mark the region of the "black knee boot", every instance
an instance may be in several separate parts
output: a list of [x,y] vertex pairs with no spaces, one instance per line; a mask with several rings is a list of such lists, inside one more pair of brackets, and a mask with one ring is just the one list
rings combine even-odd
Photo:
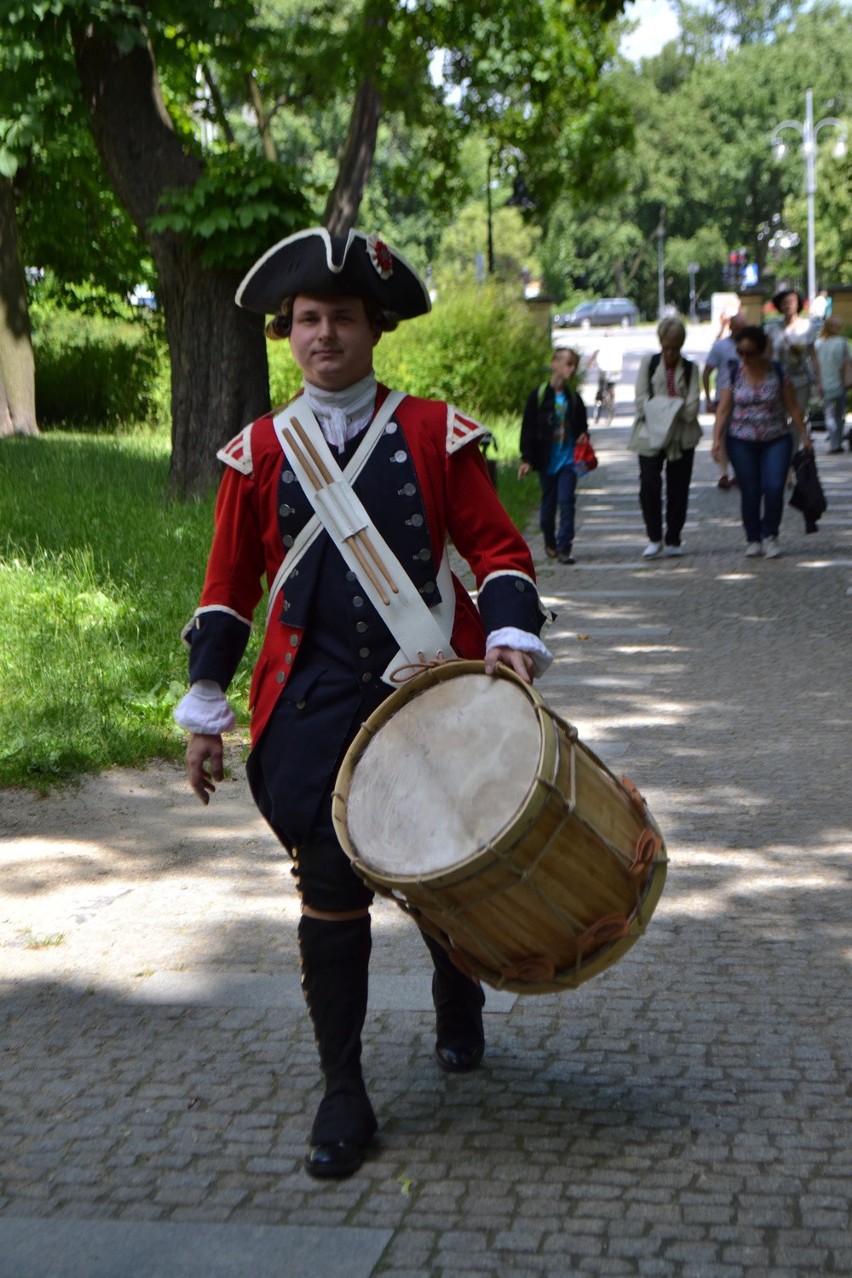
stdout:
[[471,979],[459,970],[439,943],[426,933],[421,933],[433,960],[432,994],[436,1013],[436,1058],[440,1066],[448,1072],[466,1072],[477,1067],[482,1059],[484,1048],[484,1035],[482,1011],[485,1001],[485,995],[480,983]]
[[326,1088],[313,1124],[305,1166],[313,1176],[347,1176],[360,1167],[364,1152],[378,1126],[365,1088],[361,1070],[361,1033],[367,1008],[368,968],[371,947],[370,916],[337,922],[302,916],[298,928],[302,962],[302,985],[314,1029]]

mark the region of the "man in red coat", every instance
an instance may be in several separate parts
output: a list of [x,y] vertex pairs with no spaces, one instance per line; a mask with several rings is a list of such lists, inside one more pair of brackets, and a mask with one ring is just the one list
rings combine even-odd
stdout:
[[[357,1170],[377,1126],[361,1072],[361,1031],[366,1011],[372,891],[354,873],[334,834],[330,799],[339,763],[362,722],[393,689],[389,674],[411,650],[485,659],[487,672],[504,662],[528,682],[547,667],[551,656],[538,636],[543,620],[529,549],[499,503],[477,443],[485,430],[447,404],[399,395],[376,383],[371,360],[381,333],[430,309],[429,293],[413,269],[380,239],[353,231],[341,239],[318,227],[290,236],[259,259],[238,289],[237,304],[273,318],[266,331],[271,338],[288,338],[305,387],[284,412],[255,420],[218,453],[226,467],[217,501],[215,534],[199,606],[183,635],[190,648],[190,690],[174,716],[190,733],[186,757],[190,784],[205,805],[223,774],[222,734],[236,722],[225,695],[245,648],[265,577],[270,590],[266,632],[251,686],[252,750],[246,770],[257,806],[290,854],[302,904],[299,934],[303,985],[316,1036],[326,1089],[312,1128],[305,1166],[314,1177],[343,1177]],[[433,958],[438,1062],[447,1071],[462,1072],[478,1066],[484,1048],[481,987],[458,971],[438,944],[424,936]],[[352,511],[406,575],[407,595],[390,621],[338,524]],[[305,424],[349,495],[337,519],[325,517],[288,424],[296,417]],[[445,551],[450,540],[472,569],[478,588],[477,605],[450,572]]]

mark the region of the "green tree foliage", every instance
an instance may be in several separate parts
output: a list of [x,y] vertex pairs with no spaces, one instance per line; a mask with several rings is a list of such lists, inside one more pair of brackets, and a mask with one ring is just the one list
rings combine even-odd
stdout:
[[[656,230],[662,219],[665,233],[666,299],[688,308],[688,263],[698,263],[698,289],[706,296],[723,285],[722,270],[728,249],[744,247],[763,275],[778,272],[803,277],[806,213],[803,195],[804,165],[798,140],[789,133],[790,153],[781,165],[774,159],[769,139],[773,128],[784,119],[804,120],[805,88],[813,88],[816,116],[852,117],[852,31],[845,6],[832,0],[821,0],[805,12],[797,4],[717,5],[709,12],[681,6],[684,35],[638,67],[617,63],[606,77],[608,88],[633,106],[635,148],[616,157],[623,188],[606,204],[564,200],[553,211],[541,252],[552,292],[627,293],[650,315],[656,314],[657,290]],[[827,130],[819,139],[816,239],[818,275],[823,279],[848,279],[852,246],[848,230],[852,216],[849,158],[839,162],[830,157],[834,139]],[[785,231],[799,237],[799,251],[781,254]]]
[[[592,188],[608,166],[592,162],[594,135],[624,136],[627,112],[595,86],[613,46],[607,22],[619,13],[623,0],[539,0],[524,6],[508,0],[488,5],[432,0],[427,4],[401,4],[396,0],[258,0],[157,0],[146,7],[120,0],[0,0],[11,76],[0,87],[0,173],[17,168],[27,147],[50,138],[49,120],[64,112],[72,124],[86,112],[112,188],[143,238],[156,264],[172,360],[173,486],[185,492],[213,477],[203,461],[248,414],[260,410],[265,370],[259,327],[229,320],[236,258],[252,254],[276,222],[278,236],[299,222],[317,219],[324,194],[326,224],[344,230],[357,216],[380,135],[391,142],[376,168],[373,208],[401,221],[405,239],[414,242],[421,224],[420,254],[427,259],[465,193],[457,158],[461,131],[474,123],[486,131],[499,178],[524,172],[541,218],[564,189]],[[445,49],[445,85],[433,82],[429,65]]]

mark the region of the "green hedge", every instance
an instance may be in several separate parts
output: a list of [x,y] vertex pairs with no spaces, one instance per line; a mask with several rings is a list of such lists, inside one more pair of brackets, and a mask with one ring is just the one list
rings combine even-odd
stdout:
[[[519,415],[530,387],[547,374],[550,349],[548,336],[525,308],[516,291],[494,286],[473,286],[440,295],[429,315],[401,324],[398,330],[383,337],[376,350],[376,372],[381,380],[414,394],[448,400],[486,423],[503,414]],[[146,421],[158,426],[169,422],[168,356],[159,318],[146,313],[131,321],[111,319],[54,306],[33,309],[37,410],[40,424],[112,430],[120,423]],[[301,374],[293,362],[287,342],[269,343],[270,385],[273,406],[287,401],[301,385]]]
[[122,422],[150,422],[153,426],[167,423],[169,412],[169,383],[168,358],[157,317],[142,313],[137,319],[125,321],[54,307],[33,309],[33,341],[36,370],[36,409],[40,425],[113,429]]

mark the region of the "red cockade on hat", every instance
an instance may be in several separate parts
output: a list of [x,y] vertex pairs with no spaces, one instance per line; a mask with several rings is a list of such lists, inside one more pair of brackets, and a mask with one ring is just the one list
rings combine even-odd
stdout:
[[393,273],[393,258],[390,248],[377,235],[373,234],[366,237],[366,242],[369,256],[374,268],[383,280],[389,279]]

